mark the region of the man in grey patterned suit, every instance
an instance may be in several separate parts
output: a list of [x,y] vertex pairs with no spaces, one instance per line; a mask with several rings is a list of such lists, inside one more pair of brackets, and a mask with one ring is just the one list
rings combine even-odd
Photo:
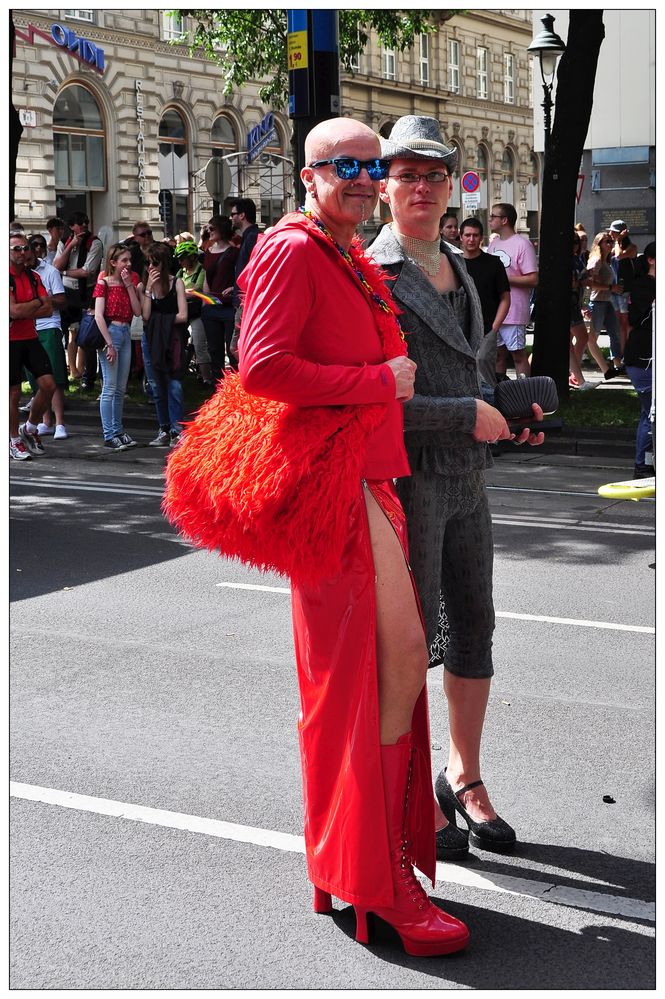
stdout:
[[[444,144],[436,119],[409,115],[397,120],[388,139],[382,141],[382,157],[391,161],[388,178],[381,182],[381,198],[390,208],[394,222],[382,229],[369,251],[394,279],[389,285],[401,310],[400,322],[407,335],[408,354],[417,364],[414,397],[405,406],[405,437],[412,475],[398,481],[398,491],[407,516],[410,558],[422,605],[428,644],[436,638],[441,600],[449,622],[450,640],[444,656],[444,687],[449,709],[450,744],[448,766],[435,781],[438,802],[437,857],[456,860],[468,853],[468,842],[482,849],[505,852],[515,848],[515,831],[496,814],[480,776],[480,743],[491,682],[494,615],[492,592],[493,540],[483,471],[492,464],[486,443],[504,439],[541,444],[543,437],[525,430],[515,439],[501,413],[482,399],[476,356],[484,334],[481,304],[460,252],[439,238],[439,220],[446,210],[452,187],[451,172],[457,155]],[[469,834],[456,827],[457,812],[465,819]],[[534,419],[542,419],[542,409],[535,407]]]

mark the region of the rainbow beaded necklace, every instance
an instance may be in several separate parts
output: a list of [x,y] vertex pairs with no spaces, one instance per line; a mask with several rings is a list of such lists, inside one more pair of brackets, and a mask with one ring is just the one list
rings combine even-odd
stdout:
[[[381,270],[364,253],[359,238],[355,235],[349,251],[345,250],[335,239],[332,233],[325,224],[308,209],[300,206],[299,213],[315,225],[318,229],[335,248],[357,278],[368,297],[372,306],[377,310],[377,322],[386,353],[388,357],[388,343],[393,338],[388,336],[388,330],[386,320],[390,320],[390,333],[398,335],[401,341],[406,341],[396,316],[396,308],[389,291],[385,286]],[[379,293],[378,287],[382,289],[383,295]]]

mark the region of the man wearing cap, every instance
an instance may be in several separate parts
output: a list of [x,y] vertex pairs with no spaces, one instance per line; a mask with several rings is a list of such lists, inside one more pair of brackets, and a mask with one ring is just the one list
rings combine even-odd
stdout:
[[[492,464],[486,442],[514,438],[500,412],[482,400],[476,355],[485,334],[481,304],[460,252],[439,237],[439,221],[448,206],[456,153],[444,144],[437,120],[408,114],[396,122],[389,138],[381,141],[382,158],[389,160],[388,177],[381,182],[381,198],[390,208],[394,222],[382,228],[369,252],[395,280],[388,283],[401,310],[400,323],[407,336],[409,355],[416,363],[415,394],[405,405],[405,439],[412,477],[398,479],[397,489],[407,517],[411,563],[420,598],[430,650],[436,638],[442,603],[450,626],[450,641],[444,657],[444,688],[449,710],[450,748],[447,769],[440,774],[435,785],[438,802],[437,857],[454,860],[468,853],[467,835],[455,826],[455,812],[460,812],[469,826],[471,842],[484,849],[506,852],[515,846],[514,830],[497,816],[480,778],[480,741],[493,670],[491,650],[494,621],[492,594],[493,541],[483,470]],[[542,437],[525,430],[516,442],[542,443]],[[534,408],[535,419],[542,419],[542,409]]]
[[621,285],[623,290],[619,293],[613,293],[611,300],[619,321],[622,353],[626,342],[630,326],[628,313],[630,301],[630,293],[634,272],[634,261],[637,256],[637,246],[630,240],[628,227],[625,221],[621,219],[615,219],[611,224],[609,232],[614,242],[611,264],[616,283]]

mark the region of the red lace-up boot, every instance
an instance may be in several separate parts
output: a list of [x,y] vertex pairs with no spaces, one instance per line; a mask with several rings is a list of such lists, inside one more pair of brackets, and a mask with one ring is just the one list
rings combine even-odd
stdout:
[[[388,831],[391,854],[395,896],[393,908],[375,908],[371,911],[390,925],[398,932],[406,953],[416,956],[430,956],[447,954],[463,949],[469,940],[469,930],[463,922],[445,913],[432,903],[414,872],[407,838],[409,798],[412,769],[411,733],[407,733],[393,745],[381,745],[381,752]],[[356,920],[356,941],[368,943],[367,910],[355,904]]]

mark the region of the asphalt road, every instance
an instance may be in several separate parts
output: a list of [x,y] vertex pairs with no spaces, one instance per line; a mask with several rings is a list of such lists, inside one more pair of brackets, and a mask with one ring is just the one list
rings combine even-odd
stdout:
[[[302,853],[300,779],[296,726],[298,704],[286,583],[186,546],[159,515],[162,452],[144,447],[121,455],[106,455],[83,428],[67,442],[50,442],[47,457],[11,466],[11,890],[11,986],[15,989],[649,989],[654,987],[654,502],[610,502],[597,497],[598,484],[630,477],[631,460],[582,458],[513,449],[498,458],[488,478],[495,530],[496,669],[484,739],[483,774],[499,810],[518,830],[520,850],[509,858],[476,851],[469,864],[440,865],[434,898],[471,927],[472,941],[465,954],[432,960],[407,957],[386,931],[367,948],[354,942],[354,912],[337,900],[334,917],[313,915]],[[429,675],[434,773],[445,764],[447,740],[440,668]]]

